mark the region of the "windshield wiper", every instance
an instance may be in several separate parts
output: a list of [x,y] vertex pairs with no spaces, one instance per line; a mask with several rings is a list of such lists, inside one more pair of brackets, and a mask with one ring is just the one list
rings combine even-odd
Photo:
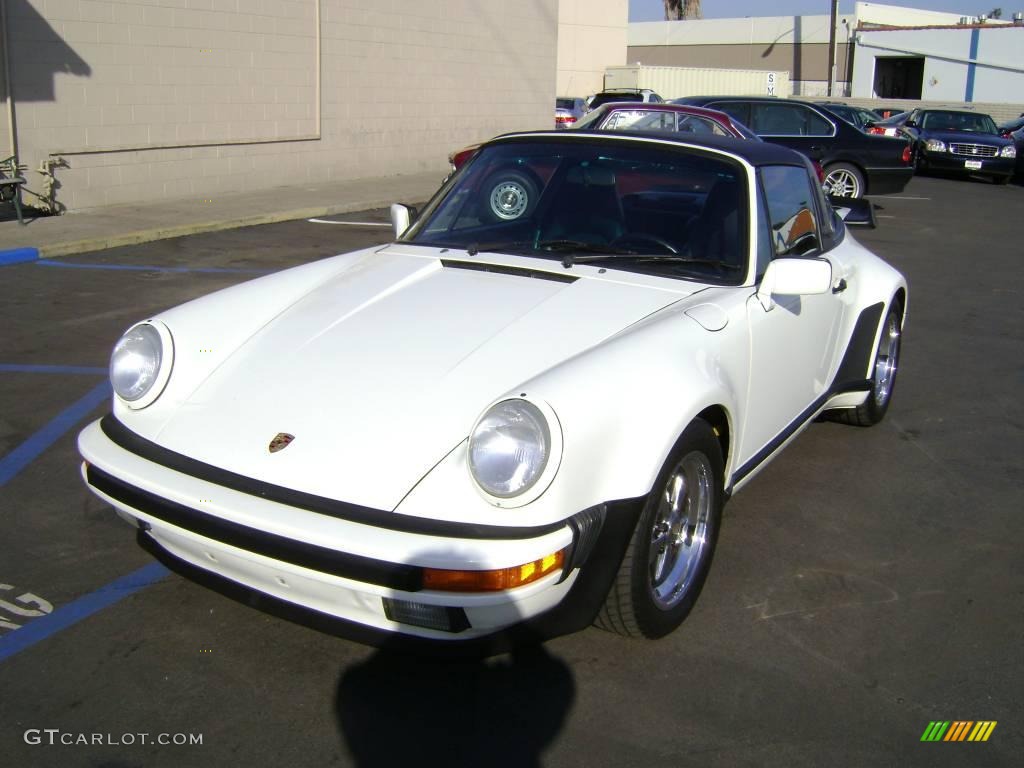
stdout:
[[513,241],[503,240],[483,243],[474,242],[465,246],[466,251],[468,256],[475,256],[481,252],[485,252],[515,249],[520,249],[529,244],[528,241]]
[[[536,250],[546,250],[554,252],[566,252],[562,260],[563,267],[570,268],[574,263],[605,258],[636,255],[637,251],[609,245],[569,239],[552,239],[539,241],[533,245]],[[590,254],[577,258],[577,253]]]
[[555,239],[534,243],[528,240],[513,241],[507,240],[484,242],[473,242],[463,246],[445,246],[451,248],[465,248],[468,256],[475,256],[482,252],[496,251],[546,250],[555,252],[568,251],[613,255],[632,254],[637,252],[617,247],[574,240]]
[[669,253],[663,254],[641,254],[634,252],[626,252],[618,251],[614,253],[593,254],[576,257],[567,255],[562,264],[568,267],[576,263],[590,263],[619,258],[634,261],[664,261],[692,265],[711,266],[725,270],[738,271],[744,267],[737,265],[729,264],[720,260],[694,257],[678,254]]

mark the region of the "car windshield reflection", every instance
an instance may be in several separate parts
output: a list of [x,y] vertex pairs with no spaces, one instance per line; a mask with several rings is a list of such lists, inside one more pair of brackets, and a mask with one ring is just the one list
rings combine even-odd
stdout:
[[602,254],[602,267],[731,284],[741,279],[746,262],[746,176],[740,163],[690,149],[632,147],[578,141],[561,143],[511,142],[485,147],[462,171],[445,195],[432,203],[403,240],[421,245],[465,249],[472,255],[484,251],[519,254],[562,261],[567,267],[595,259],[573,258],[573,254]]

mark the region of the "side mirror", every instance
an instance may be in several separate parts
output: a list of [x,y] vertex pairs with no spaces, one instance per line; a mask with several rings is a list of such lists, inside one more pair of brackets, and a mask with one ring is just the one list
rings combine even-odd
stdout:
[[874,207],[869,200],[862,198],[838,197],[829,195],[829,201],[839,217],[849,226],[862,226],[875,229],[877,225],[874,213]]
[[906,120],[903,125],[907,127],[917,127],[917,122],[913,120]]
[[825,293],[830,289],[832,277],[831,265],[826,259],[804,258],[790,258],[782,257],[770,262],[758,288],[757,297],[766,312],[774,307],[773,295],[813,295]]
[[415,208],[403,204],[395,203],[390,206],[390,217],[395,237],[400,237],[409,227],[412,221],[416,218],[417,212]]

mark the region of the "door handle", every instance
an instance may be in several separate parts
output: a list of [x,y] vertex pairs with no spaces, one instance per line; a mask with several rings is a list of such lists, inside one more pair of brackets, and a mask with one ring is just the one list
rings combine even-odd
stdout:
[[846,290],[848,286],[846,280],[842,278],[840,278],[837,283],[834,284],[832,288],[832,294],[838,294]]

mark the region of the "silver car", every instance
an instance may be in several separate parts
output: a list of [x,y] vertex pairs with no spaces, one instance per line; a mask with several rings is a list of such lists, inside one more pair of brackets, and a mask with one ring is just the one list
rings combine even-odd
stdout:
[[573,127],[577,120],[580,119],[587,110],[585,99],[577,97],[560,97],[556,99],[555,118],[555,129],[564,129]]

